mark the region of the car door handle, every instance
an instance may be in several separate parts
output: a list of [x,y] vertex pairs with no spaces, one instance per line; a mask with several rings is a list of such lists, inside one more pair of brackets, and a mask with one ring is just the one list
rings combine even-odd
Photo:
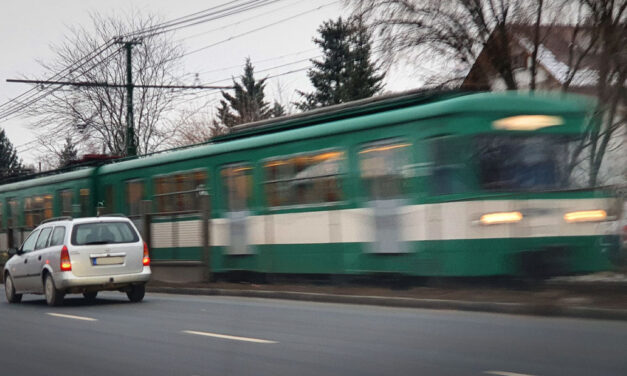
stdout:
[[25,265],[28,261],[28,258],[25,258],[24,261]]

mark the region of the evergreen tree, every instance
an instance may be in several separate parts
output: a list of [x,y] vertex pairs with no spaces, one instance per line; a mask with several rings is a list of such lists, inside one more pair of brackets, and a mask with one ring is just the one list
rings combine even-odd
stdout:
[[317,60],[312,60],[314,67],[308,71],[308,76],[315,89],[313,93],[298,92],[305,99],[296,105],[300,110],[307,110],[332,105],[369,97],[374,95],[382,89],[384,74],[378,74],[378,69],[371,59],[371,35],[359,17],[344,21],[341,17],[336,21],[330,20],[323,23],[318,29],[319,37],[313,40],[322,50],[324,56],[321,61]]
[[274,102],[273,109],[272,107],[271,114],[273,118],[280,117],[286,115],[286,113],[285,109],[282,105],[277,102]]
[[17,153],[9,139],[6,136],[4,130],[0,130],[0,180],[4,179],[9,177],[18,176],[24,173],[24,169],[19,158],[18,159]]
[[78,159],[78,153],[72,141],[72,137],[66,137],[66,143],[59,157],[59,168],[67,167],[68,166]]
[[223,98],[219,103],[217,119],[213,124],[217,126],[224,126],[229,128],[235,125],[266,119],[272,117],[272,110],[269,106],[268,102],[264,101],[265,97],[264,92],[266,79],[256,80],[254,77],[254,68],[249,58],[247,58],[245,66],[244,73],[240,78],[240,83],[233,80],[233,84],[235,93],[232,95],[223,91],[222,94]]

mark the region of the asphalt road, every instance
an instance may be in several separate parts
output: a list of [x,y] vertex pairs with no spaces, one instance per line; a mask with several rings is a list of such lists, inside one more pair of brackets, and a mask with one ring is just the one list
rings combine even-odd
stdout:
[[0,297],[0,375],[137,375],[273,375],[519,375],[627,375],[627,323],[623,322],[546,318],[478,313],[390,308],[258,299],[148,294],[144,302],[139,304],[128,303],[124,294],[102,292],[94,303],[87,303],[82,298],[70,296],[63,307],[51,308],[38,296],[25,297],[23,304],[9,305]]

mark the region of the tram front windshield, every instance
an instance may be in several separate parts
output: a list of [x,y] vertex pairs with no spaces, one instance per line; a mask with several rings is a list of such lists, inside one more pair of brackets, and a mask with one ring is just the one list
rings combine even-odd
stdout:
[[499,135],[483,135],[476,137],[475,142],[479,181],[482,189],[490,191],[529,191],[552,190],[574,188],[569,171],[569,160],[579,140],[561,135],[539,135],[527,136],[498,134]]

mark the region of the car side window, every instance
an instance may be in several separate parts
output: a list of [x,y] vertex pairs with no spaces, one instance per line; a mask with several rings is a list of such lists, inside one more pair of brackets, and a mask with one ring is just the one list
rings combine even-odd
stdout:
[[48,227],[41,230],[40,234],[36,243],[35,250],[46,248],[47,242],[51,232],[52,232],[52,227]]
[[34,250],[36,241],[38,237],[40,230],[37,230],[30,234],[30,235],[23,244],[22,247],[22,251],[25,252],[30,252]]
[[49,246],[55,246],[62,245],[64,241],[65,234],[65,230],[66,231],[64,226],[59,226],[55,227],[51,237],[50,244]]

